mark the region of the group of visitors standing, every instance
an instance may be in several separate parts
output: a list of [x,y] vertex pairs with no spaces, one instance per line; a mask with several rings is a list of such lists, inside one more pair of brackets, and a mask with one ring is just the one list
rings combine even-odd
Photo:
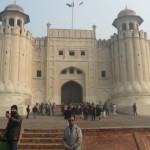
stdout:
[[32,112],[35,120],[38,113],[39,116],[40,115],[49,115],[47,116],[53,115],[54,117],[55,107],[56,107],[55,103],[51,104],[52,103],[48,104],[47,103],[45,104],[43,103],[39,104],[37,103],[33,106],[32,110],[30,110],[30,106],[28,105],[26,109],[27,114],[26,118],[29,119],[29,114]]
[[[62,105],[62,112],[64,116],[68,123],[66,129],[65,127],[64,133],[62,139],[62,143],[65,149],[66,150],[81,150],[82,136],[82,132],[81,128],[76,125],[75,122],[75,115],[77,114],[82,115],[82,112],[85,120],[89,119],[88,118],[88,115],[91,115],[91,120],[95,120],[96,115],[97,116],[101,117],[102,112],[106,111],[105,112],[108,116],[111,110],[111,108],[110,110],[107,104],[103,105],[95,105],[93,102],[92,104],[88,103],[83,103],[85,104],[71,104],[67,106],[67,109],[65,109],[66,105]],[[5,132],[5,136],[7,141],[8,147],[9,150],[18,150],[18,143],[20,135],[22,121],[22,117],[18,114],[18,109],[17,105],[12,105],[11,108],[11,112],[7,111],[6,112],[6,116],[8,119],[8,121]],[[137,107],[135,102],[132,106],[133,111],[134,115],[137,115]],[[39,111],[37,105],[36,105],[32,108],[33,114]],[[26,109],[27,113],[27,114],[26,118],[29,118],[30,108],[29,104]],[[115,110],[116,111],[116,105],[115,107],[113,103],[112,106],[112,112],[114,108]],[[45,105],[46,107],[47,109],[48,105]],[[40,106],[39,108],[43,107],[44,106]],[[115,113],[112,114],[116,114],[116,112]]]
[[103,105],[101,105],[97,104],[97,105],[93,103],[72,103],[68,105],[62,104],[61,107],[62,115],[63,113],[66,117],[66,114],[71,113],[75,117],[76,115],[80,115],[80,118],[84,118],[84,120],[89,120],[87,119],[91,118],[91,120],[95,120],[97,116],[100,121],[101,119],[106,117],[107,116],[111,113],[114,113],[112,114],[116,115],[116,106],[115,104],[111,104],[110,106],[106,103]]

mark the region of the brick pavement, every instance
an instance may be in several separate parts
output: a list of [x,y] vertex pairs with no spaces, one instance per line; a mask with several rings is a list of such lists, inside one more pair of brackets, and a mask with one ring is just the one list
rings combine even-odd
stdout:
[[[100,122],[97,117],[95,121],[92,121],[90,118],[87,120],[80,119],[78,115],[76,118],[76,124],[80,126],[82,129],[87,128],[93,128],[91,129],[98,128],[142,128],[146,127],[149,128],[150,126],[150,116],[140,116],[124,115],[118,114],[115,116],[111,115],[105,118],[102,118],[102,120]],[[24,116],[23,119],[22,128],[27,129],[64,129],[66,125],[66,121],[64,120],[63,116],[59,115],[53,116],[37,116],[37,119],[33,119],[33,117],[31,114],[29,119],[26,119]],[[7,119],[2,117],[0,119],[0,129],[4,129],[5,128],[7,123]]]

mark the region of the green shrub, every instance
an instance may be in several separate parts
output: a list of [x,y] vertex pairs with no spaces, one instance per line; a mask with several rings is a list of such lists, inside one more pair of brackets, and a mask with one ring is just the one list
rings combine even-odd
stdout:
[[8,150],[7,146],[7,142],[1,142],[0,140],[0,150]]

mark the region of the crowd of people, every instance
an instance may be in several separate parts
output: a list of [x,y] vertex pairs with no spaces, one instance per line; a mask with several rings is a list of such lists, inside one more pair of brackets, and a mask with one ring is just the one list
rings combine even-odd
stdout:
[[87,119],[91,118],[91,120],[95,120],[97,116],[100,121],[101,119],[106,117],[107,116],[111,113],[114,113],[112,114],[116,115],[116,106],[117,105],[113,104],[108,105],[106,102],[104,105],[102,105],[91,103],[85,102],[87,103],[72,103],[68,105],[64,104],[61,105],[61,111],[63,115],[64,115],[66,119],[67,118],[66,116],[71,113],[74,117],[75,119],[76,115],[80,115],[80,118],[84,118],[85,120],[89,120]]
[[[116,105],[112,103],[108,104],[107,102],[102,105],[103,104],[98,104],[86,102],[81,102],[83,103],[75,103],[65,104],[61,104],[61,110],[62,116],[66,117],[68,114],[72,114],[75,119],[77,114],[81,119],[87,120],[89,119],[94,120],[97,118],[100,120],[110,115],[110,112],[112,115],[116,115],[117,110]],[[27,114],[26,118],[28,119],[30,114],[32,113],[35,120],[37,115],[41,115],[54,116],[55,112],[56,105],[53,101],[53,103],[40,103],[42,104],[36,103],[30,110],[30,106],[28,105],[26,109]],[[133,111],[133,115],[137,116],[137,109],[136,104],[135,102],[132,106]]]
[[26,118],[29,119],[29,114],[32,113],[34,117],[34,119],[36,119],[36,115],[47,115],[48,116],[53,115],[54,116],[55,111],[55,107],[56,107],[55,103],[48,103],[50,104],[45,103],[44,105],[44,103],[38,104],[40,103],[36,103],[31,110],[29,104],[26,109],[27,114]]
[[[97,104],[91,103],[85,102],[87,103],[72,103],[68,105],[64,104],[61,105],[61,110],[62,114],[67,121],[67,126],[64,130],[64,133],[62,139],[62,143],[65,149],[68,150],[80,150],[81,148],[82,136],[82,132],[81,128],[76,125],[75,122],[76,115],[78,115],[85,120],[92,119],[90,120],[95,120],[97,116],[100,121],[104,116],[104,118],[110,114],[112,112],[115,116],[116,114],[116,105],[111,103],[109,106],[108,103],[104,103],[104,105]],[[11,108],[11,112],[7,111],[6,112],[6,116],[8,119],[8,121],[5,132],[5,136],[7,141],[8,149],[11,150],[18,150],[18,143],[20,135],[21,126],[22,122],[22,118],[18,113],[18,109],[17,105],[12,105]],[[36,114],[46,115],[50,116],[52,111],[52,115],[54,115],[55,103],[51,104],[46,104],[42,103],[40,104],[36,103],[33,107],[32,110],[34,117],[35,120],[36,118]],[[135,102],[132,106],[133,112],[136,117],[137,114],[137,107]],[[27,113],[27,114],[26,118],[29,119],[30,112],[31,112],[29,104],[26,109]]]

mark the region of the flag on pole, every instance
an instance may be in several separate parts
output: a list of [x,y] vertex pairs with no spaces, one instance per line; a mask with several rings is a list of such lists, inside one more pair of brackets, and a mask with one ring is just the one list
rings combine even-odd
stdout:
[[72,0],[72,7],[74,7],[74,0]]
[[70,7],[74,7],[74,2],[73,0],[71,4],[67,3],[65,4]]
[[83,0],[80,4],[79,2],[79,6],[83,4]]
[[74,1],[72,4],[72,7],[74,7]]
[[72,5],[67,3],[66,4],[67,6],[72,7]]

